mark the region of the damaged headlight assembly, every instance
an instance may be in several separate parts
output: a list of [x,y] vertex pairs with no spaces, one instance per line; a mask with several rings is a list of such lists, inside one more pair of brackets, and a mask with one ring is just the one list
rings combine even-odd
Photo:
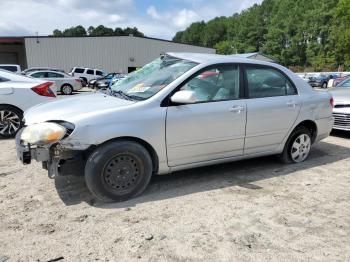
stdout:
[[74,128],[74,125],[70,123],[64,122],[57,123],[53,122],[45,122],[31,125],[24,128],[21,136],[21,140],[26,143],[33,145],[45,145],[53,143],[59,141],[67,135],[71,133]]

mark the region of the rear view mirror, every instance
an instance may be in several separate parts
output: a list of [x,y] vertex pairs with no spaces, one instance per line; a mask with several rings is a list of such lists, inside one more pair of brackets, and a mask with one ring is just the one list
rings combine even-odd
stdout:
[[174,103],[181,104],[192,104],[196,102],[197,102],[196,96],[194,91],[184,90],[182,90],[177,92],[171,97],[171,101]]

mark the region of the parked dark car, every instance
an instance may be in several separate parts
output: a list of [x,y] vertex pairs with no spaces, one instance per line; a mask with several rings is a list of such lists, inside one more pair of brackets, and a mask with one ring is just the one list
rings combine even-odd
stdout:
[[328,81],[332,78],[334,78],[330,75],[319,75],[321,76],[311,77],[309,78],[308,83],[313,87],[327,88],[328,84]]
[[98,79],[93,83],[92,87],[96,89],[101,89],[108,88],[112,79],[121,74],[115,73],[110,73],[105,76]]

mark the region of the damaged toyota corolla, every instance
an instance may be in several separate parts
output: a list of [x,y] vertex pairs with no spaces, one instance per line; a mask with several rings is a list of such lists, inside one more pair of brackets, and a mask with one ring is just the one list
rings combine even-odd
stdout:
[[285,163],[300,163],[308,157],[312,144],[328,136],[333,126],[332,109],[332,99],[328,92],[321,92],[314,90],[305,82],[289,70],[277,64],[219,55],[180,53],[167,53],[113,85],[109,92],[80,95],[40,105],[28,110],[24,115],[25,127],[16,135],[17,155],[24,164],[30,164],[32,159],[42,162],[43,168],[47,169],[50,178],[62,175],[83,175],[92,194],[104,201],[122,201],[138,195],[145,190],[153,174],[164,174],[179,170],[248,158],[277,154]]

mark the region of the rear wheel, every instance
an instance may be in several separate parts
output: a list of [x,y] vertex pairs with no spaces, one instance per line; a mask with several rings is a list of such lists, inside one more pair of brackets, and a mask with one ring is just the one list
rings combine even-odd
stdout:
[[65,95],[71,95],[73,92],[73,88],[72,86],[68,84],[63,84],[65,85],[62,85],[61,89],[61,93]]
[[96,149],[89,157],[85,168],[85,178],[87,186],[95,197],[105,202],[122,201],[129,199],[142,193],[148,185],[152,175],[152,160],[147,150],[138,143],[130,141],[117,141],[102,146]]
[[303,126],[299,127],[297,127],[292,133],[287,141],[283,152],[281,155],[281,160],[285,163],[299,163],[304,161],[308,157],[311,147],[312,142],[311,139],[311,133],[309,129]]
[[325,89],[327,88],[327,83],[325,82],[322,84],[322,88]]
[[10,106],[0,106],[0,137],[5,138],[7,138],[14,137],[18,131],[22,126],[22,121],[23,115],[22,111],[14,107]]

